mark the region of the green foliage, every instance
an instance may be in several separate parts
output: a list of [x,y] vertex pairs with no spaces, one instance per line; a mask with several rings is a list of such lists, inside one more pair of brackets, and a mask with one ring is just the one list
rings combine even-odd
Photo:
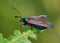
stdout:
[[14,33],[14,35],[10,35],[8,39],[4,38],[3,37],[1,33],[0,36],[0,43],[31,43],[31,41],[27,38],[30,37],[36,39],[37,39],[37,37],[35,33],[31,30],[28,30],[24,32],[22,32],[18,30],[17,29]]

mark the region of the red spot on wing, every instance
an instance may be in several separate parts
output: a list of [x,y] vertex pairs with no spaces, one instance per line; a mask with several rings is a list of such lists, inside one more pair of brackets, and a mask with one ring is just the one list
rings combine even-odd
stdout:
[[42,22],[43,21],[38,21],[38,24],[41,24]]
[[34,22],[34,20],[29,20],[28,22],[31,24],[35,23]]
[[47,23],[46,24],[45,22],[44,25],[45,27],[49,25]]

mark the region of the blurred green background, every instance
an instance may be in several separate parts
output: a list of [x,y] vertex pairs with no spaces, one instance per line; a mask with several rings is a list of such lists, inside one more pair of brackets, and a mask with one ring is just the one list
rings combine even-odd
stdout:
[[[38,34],[37,33],[38,39],[36,40],[31,39],[32,42],[35,43],[60,43],[60,26],[59,28],[60,24],[59,26],[60,22],[60,0],[0,0],[0,33],[3,33],[4,37],[8,37],[9,35],[13,34],[13,31],[17,29],[18,26],[19,28],[20,23],[18,18],[17,20],[14,16],[18,15],[24,17],[28,16],[39,15],[44,14],[49,16],[49,18],[47,20],[54,24],[54,28],[53,29],[49,29],[45,31]],[[21,14],[19,14],[15,11],[12,9],[12,5],[13,6],[19,10]]]

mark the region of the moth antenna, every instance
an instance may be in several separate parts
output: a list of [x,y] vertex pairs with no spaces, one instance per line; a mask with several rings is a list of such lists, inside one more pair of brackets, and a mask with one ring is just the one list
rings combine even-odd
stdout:
[[[16,11],[17,13],[21,15],[21,13],[13,6],[12,5],[12,9]],[[15,18],[23,18],[20,16],[15,16]]]

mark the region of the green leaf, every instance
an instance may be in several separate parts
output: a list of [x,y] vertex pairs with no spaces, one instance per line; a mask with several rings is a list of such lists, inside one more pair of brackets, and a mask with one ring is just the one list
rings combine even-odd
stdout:
[[18,30],[15,30],[14,33],[15,36],[20,36],[21,34],[22,33]]
[[27,32],[29,32],[28,36],[32,38],[37,39],[37,35],[33,32],[35,31],[30,30]]
[[2,34],[0,32],[0,43],[7,43],[9,41],[7,39],[3,38]]
[[24,37],[19,38],[16,42],[17,43],[30,43],[32,42],[28,39]]
[[3,39],[3,37],[1,33],[0,34],[0,39]]
[[35,33],[31,30],[30,29],[24,32],[20,32],[19,30],[14,31],[14,35],[11,35],[10,34],[9,39],[7,39],[3,38],[2,34],[0,34],[0,43],[31,43],[31,42],[28,38],[28,37],[35,38],[36,40],[37,37]]
[[13,40],[16,36],[12,35],[11,34],[8,38],[9,40]]

